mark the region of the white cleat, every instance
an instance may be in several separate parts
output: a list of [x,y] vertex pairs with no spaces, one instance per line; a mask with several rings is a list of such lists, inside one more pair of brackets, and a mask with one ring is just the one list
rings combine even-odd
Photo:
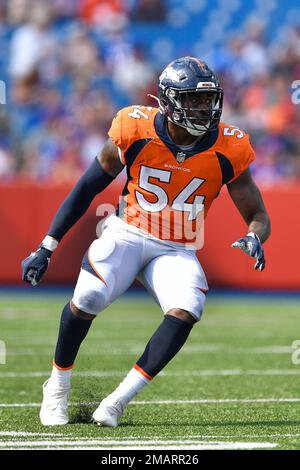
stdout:
[[111,401],[107,398],[102,401],[98,407],[94,412],[92,416],[94,422],[100,426],[117,427],[122,416],[124,411],[124,408],[119,401]]
[[53,386],[51,382],[49,384],[49,378],[43,385],[43,399],[40,412],[40,417],[41,423],[45,426],[66,425],[69,421],[68,412],[67,408],[68,404],[68,400],[70,389],[70,387],[57,387]]

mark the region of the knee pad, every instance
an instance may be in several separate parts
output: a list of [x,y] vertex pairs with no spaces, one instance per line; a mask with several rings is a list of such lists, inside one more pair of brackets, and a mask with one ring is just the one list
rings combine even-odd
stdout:
[[79,276],[72,300],[75,306],[84,312],[96,315],[109,305],[109,294],[107,286],[97,277],[82,269]]
[[195,295],[191,296],[189,313],[195,318],[196,322],[199,322],[201,319],[206,299],[206,295],[204,292],[197,288],[196,289],[197,292],[195,292],[195,287],[193,290]]
[[196,321],[196,322],[200,321],[203,311],[206,297],[204,292],[197,288],[185,288],[181,291],[173,292],[171,291],[167,292],[166,295],[160,297],[159,301],[162,309],[165,314],[172,309],[179,308],[188,312]]

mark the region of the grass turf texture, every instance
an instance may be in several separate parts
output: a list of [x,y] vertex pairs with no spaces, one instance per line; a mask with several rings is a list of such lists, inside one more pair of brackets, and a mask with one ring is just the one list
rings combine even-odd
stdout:
[[[81,349],[73,375],[70,412],[72,424],[60,427],[42,427],[38,417],[42,383],[49,375],[61,311],[68,298],[33,294],[33,296],[2,296],[0,303],[0,339],[6,343],[7,352],[6,365],[0,365],[0,448],[73,448],[78,447],[117,448],[147,446],[169,448],[180,446],[184,449],[209,443],[218,446],[236,443],[261,443],[276,444],[275,449],[300,449],[300,366],[291,363],[292,342],[300,337],[299,300],[286,298],[263,299],[259,297],[227,298],[209,296],[202,321],[194,327],[186,345],[158,377],[128,406],[121,425],[116,429],[98,427],[88,421],[98,402],[115,388],[133,365],[161,320],[162,314],[153,300],[147,297],[124,297],[105,310],[94,323]],[[23,404],[25,407],[8,407],[4,404]],[[192,404],[189,400],[201,401]]]

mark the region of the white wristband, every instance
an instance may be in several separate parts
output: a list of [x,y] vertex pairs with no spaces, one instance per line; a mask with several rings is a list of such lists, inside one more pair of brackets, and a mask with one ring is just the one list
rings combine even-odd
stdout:
[[248,235],[246,236],[250,236],[254,238],[258,238],[259,242],[260,241],[259,237],[256,233],[252,232],[250,232],[246,234]]
[[53,252],[57,247],[59,242],[55,239],[52,237],[48,235],[45,235],[47,236],[43,239],[42,244],[43,247]]

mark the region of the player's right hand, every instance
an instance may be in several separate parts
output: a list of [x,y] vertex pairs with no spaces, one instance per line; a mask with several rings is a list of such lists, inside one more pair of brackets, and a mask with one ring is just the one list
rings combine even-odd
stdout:
[[50,258],[53,252],[49,250],[42,246],[40,246],[37,251],[32,253],[26,258],[22,262],[22,280],[29,283],[33,286],[37,285],[46,271],[50,262]]

